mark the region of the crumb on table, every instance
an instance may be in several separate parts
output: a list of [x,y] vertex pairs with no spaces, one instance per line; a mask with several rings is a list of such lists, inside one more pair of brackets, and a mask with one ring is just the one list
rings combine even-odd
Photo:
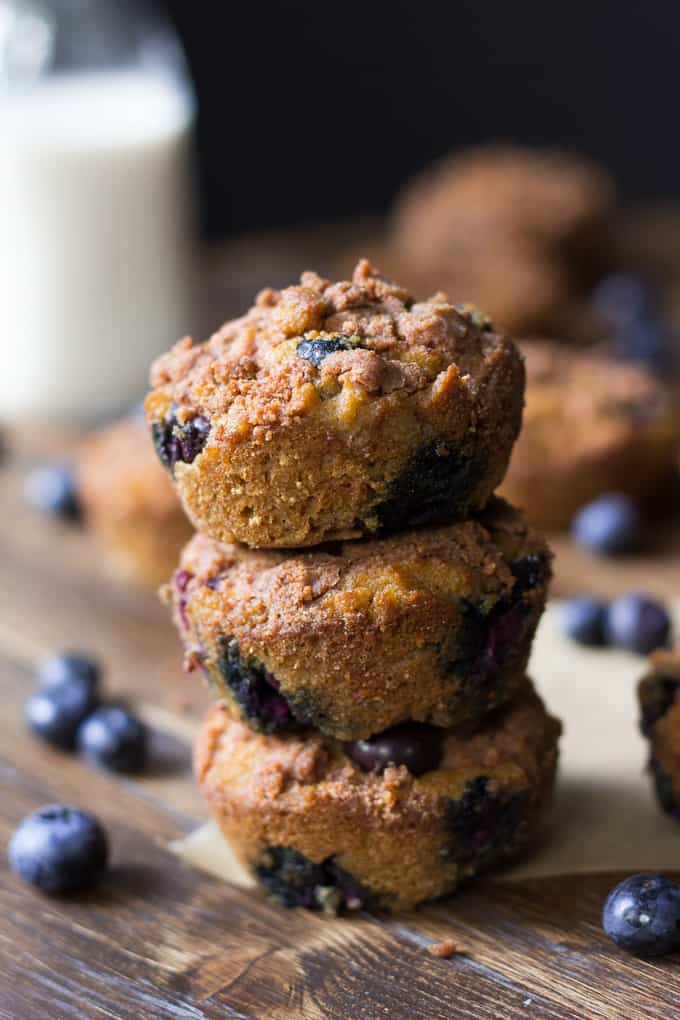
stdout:
[[427,952],[436,957],[443,958],[447,958],[461,951],[455,942],[451,939],[445,939],[441,941],[433,943],[427,946]]

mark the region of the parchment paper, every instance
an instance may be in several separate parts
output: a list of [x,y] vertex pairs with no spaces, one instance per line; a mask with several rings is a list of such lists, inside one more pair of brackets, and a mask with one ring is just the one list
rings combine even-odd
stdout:
[[[645,768],[648,747],[639,732],[635,685],[646,667],[643,657],[608,649],[584,649],[562,637],[559,630],[560,603],[551,603],[540,624],[529,671],[551,711],[564,723],[556,797],[541,838],[531,856],[497,876],[504,880],[553,875],[612,870],[680,870],[680,826],[658,809]],[[223,879],[243,886],[252,886],[252,879],[241,868],[218,830],[210,822],[172,847],[188,862]],[[674,606],[676,633],[680,633],[680,602]]]

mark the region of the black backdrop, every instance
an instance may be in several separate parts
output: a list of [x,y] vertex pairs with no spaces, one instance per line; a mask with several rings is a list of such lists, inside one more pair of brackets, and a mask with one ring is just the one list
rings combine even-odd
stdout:
[[322,0],[214,0],[201,3],[171,0],[167,3],[186,48],[200,102],[199,139],[207,231],[213,236],[244,229],[379,211],[386,207],[402,180],[428,160],[456,145],[497,138],[573,146],[605,161],[631,195],[672,194],[680,190],[680,5],[677,0],[411,0],[326,3]]

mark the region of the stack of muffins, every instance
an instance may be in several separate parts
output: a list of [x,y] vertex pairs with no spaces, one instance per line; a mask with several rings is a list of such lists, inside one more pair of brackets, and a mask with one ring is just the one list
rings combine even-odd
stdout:
[[560,726],[545,711],[525,672],[533,636],[545,603],[551,553],[512,507],[492,495],[503,478],[521,422],[525,373],[519,351],[472,306],[452,305],[442,293],[420,304],[361,261],[350,281],[333,283],[306,272],[299,286],[261,292],[253,308],[200,346],[185,338],[155,364],[146,410],[156,448],[196,529],[165,592],[186,649],[186,667],[206,672],[218,699],[206,719],[196,747],[196,774],[212,814],[240,858],[281,903],[328,909],[405,908],[444,894],[475,873],[516,853],[527,843],[552,792]]

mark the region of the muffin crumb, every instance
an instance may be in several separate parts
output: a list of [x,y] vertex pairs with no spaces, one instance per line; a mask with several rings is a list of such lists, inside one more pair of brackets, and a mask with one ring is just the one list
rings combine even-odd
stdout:
[[450,939],[445,939],[438,942],[432,943],[426,947],[428,953],[435,957],[447,959],[456,954],[460,954],[462,951],[454,940]]

